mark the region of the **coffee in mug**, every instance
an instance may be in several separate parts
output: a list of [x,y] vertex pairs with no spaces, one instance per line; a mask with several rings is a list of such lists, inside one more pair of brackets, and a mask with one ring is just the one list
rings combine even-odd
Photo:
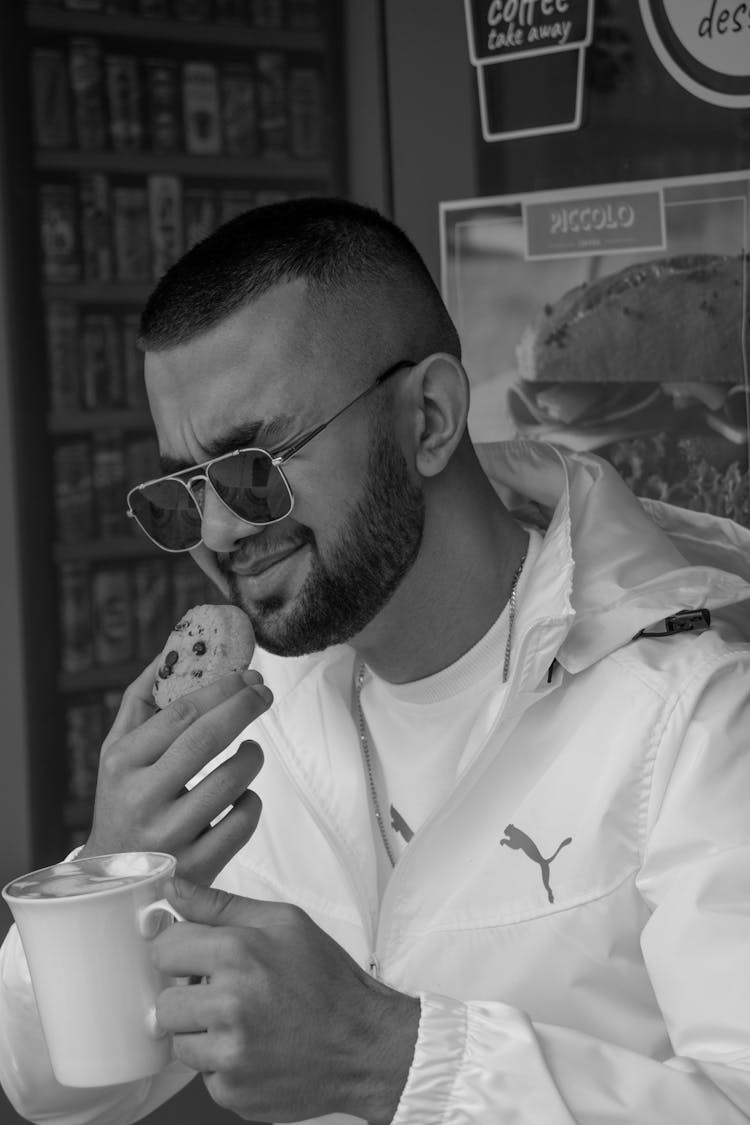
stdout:
[[63,1086],[92,1087],[128,1082],[155,1074],[166,1066],[171,1056],[171,1039],[159,1031],[154,1014],[157,995],[173,981],[153,967],[148,943],[163,927],[164,923],[181,917],[163,896],[166,882],[174,872],[177,860],[166,853],[136,852],[72,860],[29,873],[8,883],[1,893],[13,914],[25,952],[54,1074]]

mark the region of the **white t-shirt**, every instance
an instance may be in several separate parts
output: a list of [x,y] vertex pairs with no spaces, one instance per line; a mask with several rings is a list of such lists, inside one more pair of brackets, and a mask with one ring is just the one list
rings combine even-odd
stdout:
[[[427,817],[445,801],[455,785],[458,766],[465,752],[472,750],[471,740],[478,737],[475,719],[483,704],[501,683],[508,631],[509,610],[507,604],[486,634],[453,664],[432,675],[411,683],[393,684],[377,677],[369,668],[365,668],[361,700],[378,800],[392,855],[396,861]],[[542,543],[542,535],[531,528],[526,560],[517,587],[517,605],[523,599],[523,591]],[[381,879],[381,893],[391,869],[371,807]]]

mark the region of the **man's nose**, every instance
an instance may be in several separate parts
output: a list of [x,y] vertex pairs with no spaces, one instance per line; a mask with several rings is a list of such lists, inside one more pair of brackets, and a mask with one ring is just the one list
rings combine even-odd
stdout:
[[248,523],[237,516],[220,500],[210,483],[206,482],[197,497],[202,514],[201,531],[203,542],[208,549],[216,553],[230,553],[238,549],[242,541],[263,531],[263,526]]

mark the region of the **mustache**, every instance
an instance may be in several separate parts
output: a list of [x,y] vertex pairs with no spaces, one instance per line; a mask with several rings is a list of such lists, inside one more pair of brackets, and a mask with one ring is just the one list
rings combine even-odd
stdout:
[[309,544],[315,540],[311,529],[301,528],[292,535],[286,534],[277,538],[271,536],[269,532],[265,532],[245,540],[237,550],[228,553],[216,554],[216,563],[220,571],[225,575],[231,572],[234,565],[252,564],[271,554],[284,550],[289,550]]

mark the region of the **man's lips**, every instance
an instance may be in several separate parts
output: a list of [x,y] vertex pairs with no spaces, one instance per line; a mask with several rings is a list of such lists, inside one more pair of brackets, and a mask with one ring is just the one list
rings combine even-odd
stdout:
[[249,559],[240,559],[232,561],[227,568],[235,574],[245,577],[255,577],[270,569],[302,548],[305,543],[296,543],[282,549]]

